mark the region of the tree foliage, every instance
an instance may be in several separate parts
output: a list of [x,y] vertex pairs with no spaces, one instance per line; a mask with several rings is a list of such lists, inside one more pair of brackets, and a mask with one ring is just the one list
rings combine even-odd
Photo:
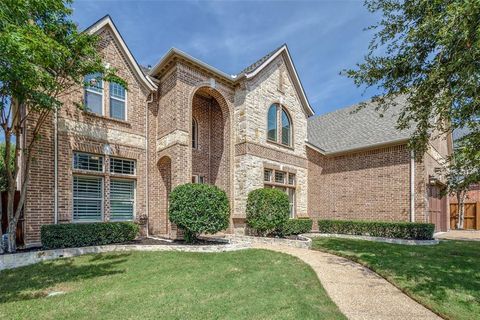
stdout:
[[[0,192],[8,191],[7,190],[7,183],[6,166],[4,162],[5,156],[5,143],[0,143]],[[11,160],[9,164],[10,171],[11,170],[13,170],[14,166],[13,159],[14,161],[14,149],[11,149],[11,154],[10,156]],[[1,216],[1,211],[0,214]]]
[[480,0],[434,0],[430,1],[416,0],[366,0],[366,6],[373,13],[379,13],[383,16],[378,23],[370,27],[375,33],[363,62],[356,67],[344,72],[359,86],[376,87],[381,93],[373,99],[379,102],[378,109],[388,108],[397,102],[392,99],[400,95],[404,95],[408,103],[404,105],[398,120],[398,128],[403,129],[415,125],[415,130],[410,141],[410,147],[422,155],[426,149],[428,141],[433,133],[445,133],[457,128],[469,128],[471,133],[464,139],[469,140],[478,138],[480,113]]
[[453,194],[457,197],[458,207],[458,212],[457,229],[463,229],[465,209],[464,205],[469,188],[471,185],[480,181],[480,131],[460,138],[457,142],[454,153],[450,162],[446,169],[447,185],[447,193]]
[[[0,5],[0,126],[3,130],[5,142],[4,164],[12,161],[11,150],[14,150],[13,169],[5,166],[9,198],[7,208],[9,244],[8,251],[15,251],[15,231],[20,212],[25,200],[30,174],[30,166],[35,155],[35,144],[41,139],[40,130],[44,124],[63,104],[63,98],[75,91],[83,88],[85,75],[94,72],[102,74],[106,81],[115,81],[126,86],[126,82],[114,75],[116,71],[105,67],[97,50],[98,37],[87,32],[80,32],[75,23],[71,21],[71,0],[1,0]],[[17,178],[20,171],[22,171],[20,184],[21,188],[18,208],[14,213],[13,202]],[[24,139],[26,122],[29,122],[29,139]],[[22,164],[18,159],[22,152]],[[19,142],[14,147],[12,140]],[[81,100],[77,106],[82,106]],[[19,143],[26,140],[25,144]]]

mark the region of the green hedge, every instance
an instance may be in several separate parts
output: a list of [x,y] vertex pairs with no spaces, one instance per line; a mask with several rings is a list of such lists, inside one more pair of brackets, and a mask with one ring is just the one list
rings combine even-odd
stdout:
[[99,222],[97,223],[77,223],[50,225],[43,225],[41,228],[41,239],[43,248],[48,249],[103,245],[131,241],[135,239],[139,232],[139,226],[132,222]]
[[282,229],[284,225],[289,219],[289,200],[287,195],[278,189],[267,188],[252,190],[248,195],[246,209],[246,223],[251,228],[259,235],[264,236],[277,232]]
[[285,236],[296,235],[309,232],[312,230],[312,226],[313,222],[311,219],[303,218],[299,218],[297,219],[289,219],[284,225],[279,232],[281,236]]
[[433,239],[434,228],[435,228],[434,224],[426,223],[391,222],[363,221],[322,220],[318,220],[318,224],[319,232],[324,233],[340,234],[363,235],[378,237],[421,240],[429,240]]

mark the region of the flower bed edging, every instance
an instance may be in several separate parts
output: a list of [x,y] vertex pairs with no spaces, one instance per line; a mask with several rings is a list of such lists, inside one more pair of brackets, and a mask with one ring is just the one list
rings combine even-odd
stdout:
[[310,249],[312,245],[312,240],[309,238],[299,234],[299,240],[281,238],[265,237],[250,236],[240,235],[226,235],[227,238],[231,239],[233,243],[241,242],[253,244],[259,244],[280,245],[294,247],[299,248]]
[[91,254],[109,252],[136,251],[169,251],[192,252],[223,252],[247,249],[251,247],[250,243],[246,242],[230,242],[232,243],[221,245],[134,245],[109,245],[59,249],[25,252],[0,255],[0,270],[11,269],[29,265],[44,261],[78,256],[86,254]]
[[369,241],[389,243],[393,244],[410,245],[437,245],[439,242],[439,240],[417,240],[399,239],[379,237],[366,236],[362,235],[335,234],[317,233],[309,233],[307,234],[303,234],[301,235],[308,238],[323,237],[328,237],[341,238],[350,239],[365,240]]

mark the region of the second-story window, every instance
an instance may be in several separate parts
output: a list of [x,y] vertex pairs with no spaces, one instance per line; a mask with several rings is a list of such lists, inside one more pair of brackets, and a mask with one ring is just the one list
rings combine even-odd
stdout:
[[[273,142],[287,146],[292,146],[292,124],[291,119],[286,109],[282,105],[274,104],[269,107],[267,118],[267,140]],[[280,127],[278,126],[280,123]]]
[[120,84],[113,82],[111,82],[109,87],[110,91],[110,117],[121,120],[126,120],[126,91],[124,87]]
[[85,92],[84,96],[85,100],[85,104],[88,111],[101,115],[103,115],[103,84],[102,75],[99,73],[91,73],[93,74],[86,75],[84,80],[85,86]]

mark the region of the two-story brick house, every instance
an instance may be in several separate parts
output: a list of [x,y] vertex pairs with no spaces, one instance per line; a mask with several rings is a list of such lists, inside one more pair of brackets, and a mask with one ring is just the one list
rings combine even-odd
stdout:
[[[422,161],[412,162],[406,146],[407,136],[394,130],[390,122],[379,125],[381,120],[365,123],[366,133],[356,134],[338,148],[336,137],[350,134],[348,122],[372,121],[372,116],[356,118],[351,113],[329,114],[315,118],[286,45],[280,47],[234,76],[225,73],[176,49],[171,49],[153,68],[146,70],[138,65],[109,16],[105,16],[86,30],[101,37],[99,49],[105,63],[117,69],[120,76],[128,82],[128,91],[118,84],[92,80],[90,85],[69,96],[61,110],[48,121],[43,130],[31,176],[24,213],[25,240],[28,246],[38,244],[41,225],[54,223],[133,220],[141,222],[143,234],[177,237],[177,229],[168,221],[168,194],[174,186],[190,182],[215,184],[227,192],[231,207],[231,223],[228,232],[244,232],[246,197],[251,190],[264,187],[279,188],[288,194],[291,205],[291,217],[299,217],[420,221],[431,221],[431,198],[426,189],[438,182],[434,170],[451,151],[449,136],[432,144],[432,155],[427,154]],[[375,138],[368,138],[368,130],[374,130],[381,131],[388,127],[390,136],[377,132]],[[83,100],[89,109],[88,113],[78,109],[74,103]],[[97,75],[89,75],[87,79],[95,79]]]

